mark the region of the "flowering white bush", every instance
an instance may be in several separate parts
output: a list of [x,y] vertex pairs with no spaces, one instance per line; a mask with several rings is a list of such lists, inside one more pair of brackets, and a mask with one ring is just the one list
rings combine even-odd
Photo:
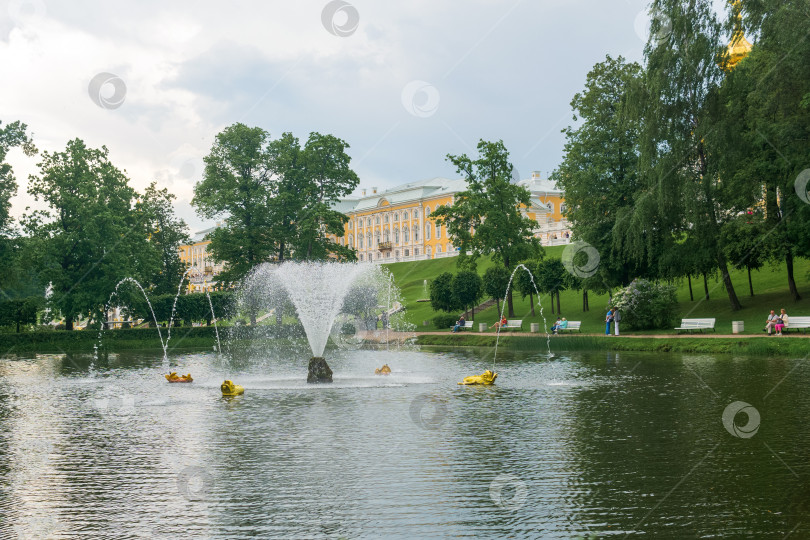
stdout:
[[654,329],[671,327],[677,321],[678,307],[675,286],[661,284],[642,279],[636,279],[627,287],[619,290],[612,298],[611,306],[619,309],[621,317],[621,325],[634,329]]

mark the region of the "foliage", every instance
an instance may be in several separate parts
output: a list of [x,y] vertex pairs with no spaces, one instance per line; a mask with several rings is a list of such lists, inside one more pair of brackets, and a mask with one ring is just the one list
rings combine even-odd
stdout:
[[65,152],[44,152],[38,175],[31,175],[28,191],[35,199],[46,203],[49,209],[27,215],[26,226],[33,238],[32,255],[41,271],[41,281],[52,284],[53,292],[50,302],[65,316],[67,328],[72,329],[73,320],[80,315],[91,314],[98,318],[110,292],[121,279],[130,276],[145,282],[143,272],[149,268],[144,256],[150,249],[137,214],[134,210],[136,193],[129,185],[127,176],[111,163],[106,147],[91,149],[80,138],[68,142]]
[[[211,300],[209,305],[208,296],[204,293],[181,294],[177,299],[174,315],[175,325],[181,321],[187,326],[191,326],[195,322],[205,321],[209,326],[212,321],[211,308],[212,304],[217,320],[230,316],[233,312],[234,293],[229,291],[209,292]],[[149,299],[155,316],[159,323],[168,322],[171,316],[175,300],[175,294],[151,295]],[[134,318],[141,318],[148,322],[154,324],[152,313],[143,295],[133,295],[128,305],[130,315]]]
[[504,298],[510,277],[510,273],[503,265],[496,265],[489,268],[484,272],[483,281],[484,292],[490,297],[500,300]]
[[156,182],[152,182],[141,196],[135,211],[139,213],[139,221],[144,229],[142,233],[147,237],[151,248],[147,253],[148,257],[144,274],[149,277],[152,291],[157,294],[176,293],[182,275],[187,269],[179,255],[179,246],[189,243],[188,227],[183,220],[175,217],[173,203],[177,198],[166,189],[158,189]]
[[462,307],[458,305],[457,301],[453,294],[453,275],[449,272],[444,272],[435,277],[430,284],[430,299],[432,308],[437,311],[444,311],[449,312],[456,311]]
[[[573,119],[579,125],[562,130],[566,138],[564,159],[551,177],[564,192],[567,209],[566,216],[571,223],[575,238],[593,246],[600,254],[600,270],[603,280],[608,280],[613,285],[628,283],[634,276],[653,273],[648,256],[644,256],[646,245],[642,232],[624,239],[613,234],[618,219],[624,219],[635,203],[634,194],[639,185],[638,170],[638,140],[640,127],[630,112],[629,93],[631,87],[641,78],[641,67],[636,63],[628,63],[621,56],[616,59],[607,56],[604,62],[596,64],[586,77],[585,89],[572,98]],[[621,254],[631,249],[638,254],[630,259]]]
[[619,309],[622,325],[635,330],[672,328],[673,324],[677,322],[678,306],[676,291],[674,286],[657,283],[642,279],[636,279],[628,286],[616,292],[613,296],[611,306]]
[[462,270],[455,275],[452,280],[452,294],[455,304],[463,309],[474,308],[477,304],[483,294],[483,281],[476,271]]
[[254,266],[269,259],[274,252],[276,245],[271,235],[273,222],[270,209],[271,187],[270,152],[268,146],[269,133],[260,128],[254,128],[238,123],[228,127],[217,135],[210,153],[204,159],[206,165],[202,181],[196,184],[192,203],[200,215],[206,218],[224,217],[224,224],[210,235],[211,243],[208,248],[216,260],[228,262],[227,270],[217,277],[221,283],[233,283],[245,276]]
[[454,326],[458,319],[458,316],[447,314],[439,314],[433,317],[432,321],[435,327],[441,329],[450,328]]
[[370,330],[376,328],[377,320],[377,308],[379,304],[379,296],[380,292],[379,288],[372,283],[360,283],[351,287],[345,297],[341,312],[352,315],[363,322],[366,330]]
[[[514,167],[509,161],[509,155],[502,141],[490,142],[480,140],[477,146],[478,157],[474,160],[464,154],[458,156],[448,155],[447,159],[455,165],[457,170],[466,179],[467,189],[456,194],[453,205],[440,206],[432,215],[440,225],[446,225],[449,236],[462,253],[470,252],[473,259],[492,253],[494,259],[510,270],[519,259],[541,254],[542,248],[532,232],[537,225],[535,221],[523,215],[520,210],[530,206],[530,194],[527,189],[512,182]],[[509,294],[510,316],[514,313]]]
[[36,324],[37,320],[37,314],[44,306],[44,297],[31,296],[27,298],[8,300],[0,302],[0,326],[15,326],[18,333],[20,332],[21,325]]

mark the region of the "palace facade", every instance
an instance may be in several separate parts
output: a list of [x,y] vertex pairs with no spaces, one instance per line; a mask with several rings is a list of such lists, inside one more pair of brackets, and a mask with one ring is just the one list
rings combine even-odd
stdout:
[[[441,226],[431,217],[431,213],[440,206],[453,204],[455,194],[466,189],[465,179],[434,178],[379,191],[375,188],[364,190],[359,198],[346,198],[334,207],[349,217],[344,229],[344,236],[332,240],[356,250],[360,261],[390,262],[420,260],[456,256],[458,251],[447,234],[446,227]],[[565,206],[563,195],[550,181],[541,179],[540,172],[533,172],[531,178],[518,182],[531,192],[531,207],[522,209],[523,214],[537,221],[538,225],[534,232],[543,245],[557,245],[570,242],[571,229],[564,216]]]
[[214,261],[211,254],[206,250],[211,241],[206,238],[208,234],[214,231],[220,224],[216,226],[200,231],[193,235],[191,244],[179,246],[179,258],[190,268],[188,292],[198,292],[213,291],[217,289],[216,276],[224,270],[224,263],[218,263]]

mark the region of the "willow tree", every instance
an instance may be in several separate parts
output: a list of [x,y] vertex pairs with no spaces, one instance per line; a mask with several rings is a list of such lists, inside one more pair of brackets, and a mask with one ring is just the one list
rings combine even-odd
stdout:
[[730,127],[716,142],[724,149],[723,173],[725,177],[744,179],[757,204],[764,202],[764,233],[760,235],[752,248],[785,263],[789,290],[795,301],[800,298],[794,275],[794,259],[798,256],[810,257],[810,207],[806,193],[800,193],[802,171],[808,168],[808,142],[810,138],[810,45],[806,32],[807,2],[774,0],[743,3],[744,14],[749,34],[757,36],[756,44],[746,58],[731,70],[723,86],[721,104],[725,112],[724,123]]
[[723,32],[710,0],[653,0],[651,7],[653,18],[650,37],[645,48],[645,73],[632,98],[639,106],[640,129],[639,140],[639,176],[641,184],[626,234],[635,235],[650,229],[665,232],[675,238],[684,235],[698,237],[702,249],[710,253],[714,266],[719,271],[733,311],[741,308],[729,273],[727,257],[720,240],[722,228],[744,205],[733,179],[720,176],[716,158],[706,140],[715,128],[717,117],[718,89],[724,77],[722,66]]
[[[527,189],[512,182],[514,168],[509,161],[509,154],[502,141],[492,142],[482,140],[477,144],[478,158],[473,159],[464,154],[459,156],[447,155],[448,159],[467,182],[467,189],[456,194],[453,204],[440,206],[432,215],[440,225],[445,225],[454,245],[464,253],[470,252],[473,260],[483,255],[491,255],[495,263],[502,263],[510,273],[519,260],[540,255],[542,248],[532,232],[538,223],[523,214],[520,209],[530,207],[530,194]],[[507,297],[509,317],[515,317],[511,288]]]

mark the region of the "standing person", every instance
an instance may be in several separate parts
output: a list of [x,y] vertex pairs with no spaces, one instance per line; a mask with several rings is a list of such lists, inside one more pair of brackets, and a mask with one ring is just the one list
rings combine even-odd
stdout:
[[776,315],[774,310],[771,310],[766,322],[765,330],[767,331],[768,335],[771,335],[771,331],[779,321],[780,317]]
[[614,322],[614,326],[615,336],[619,336],[619,323],[621,320],[621,315],[618,309],[619,308],[614,308],[614,316],[613,314]]
[[777,332],[776,336],[783,336],[782,332],[784,328],[789,328],[789,318],[786,313],[785,309],[781,309],[781,312],[777,321],[775,325],[775,328]]
[[605,322],[606,320],[606,328],[605,335],[610,335],[611,333],[611,323],[613,320],[613,309],[611,308],[607,311]]

